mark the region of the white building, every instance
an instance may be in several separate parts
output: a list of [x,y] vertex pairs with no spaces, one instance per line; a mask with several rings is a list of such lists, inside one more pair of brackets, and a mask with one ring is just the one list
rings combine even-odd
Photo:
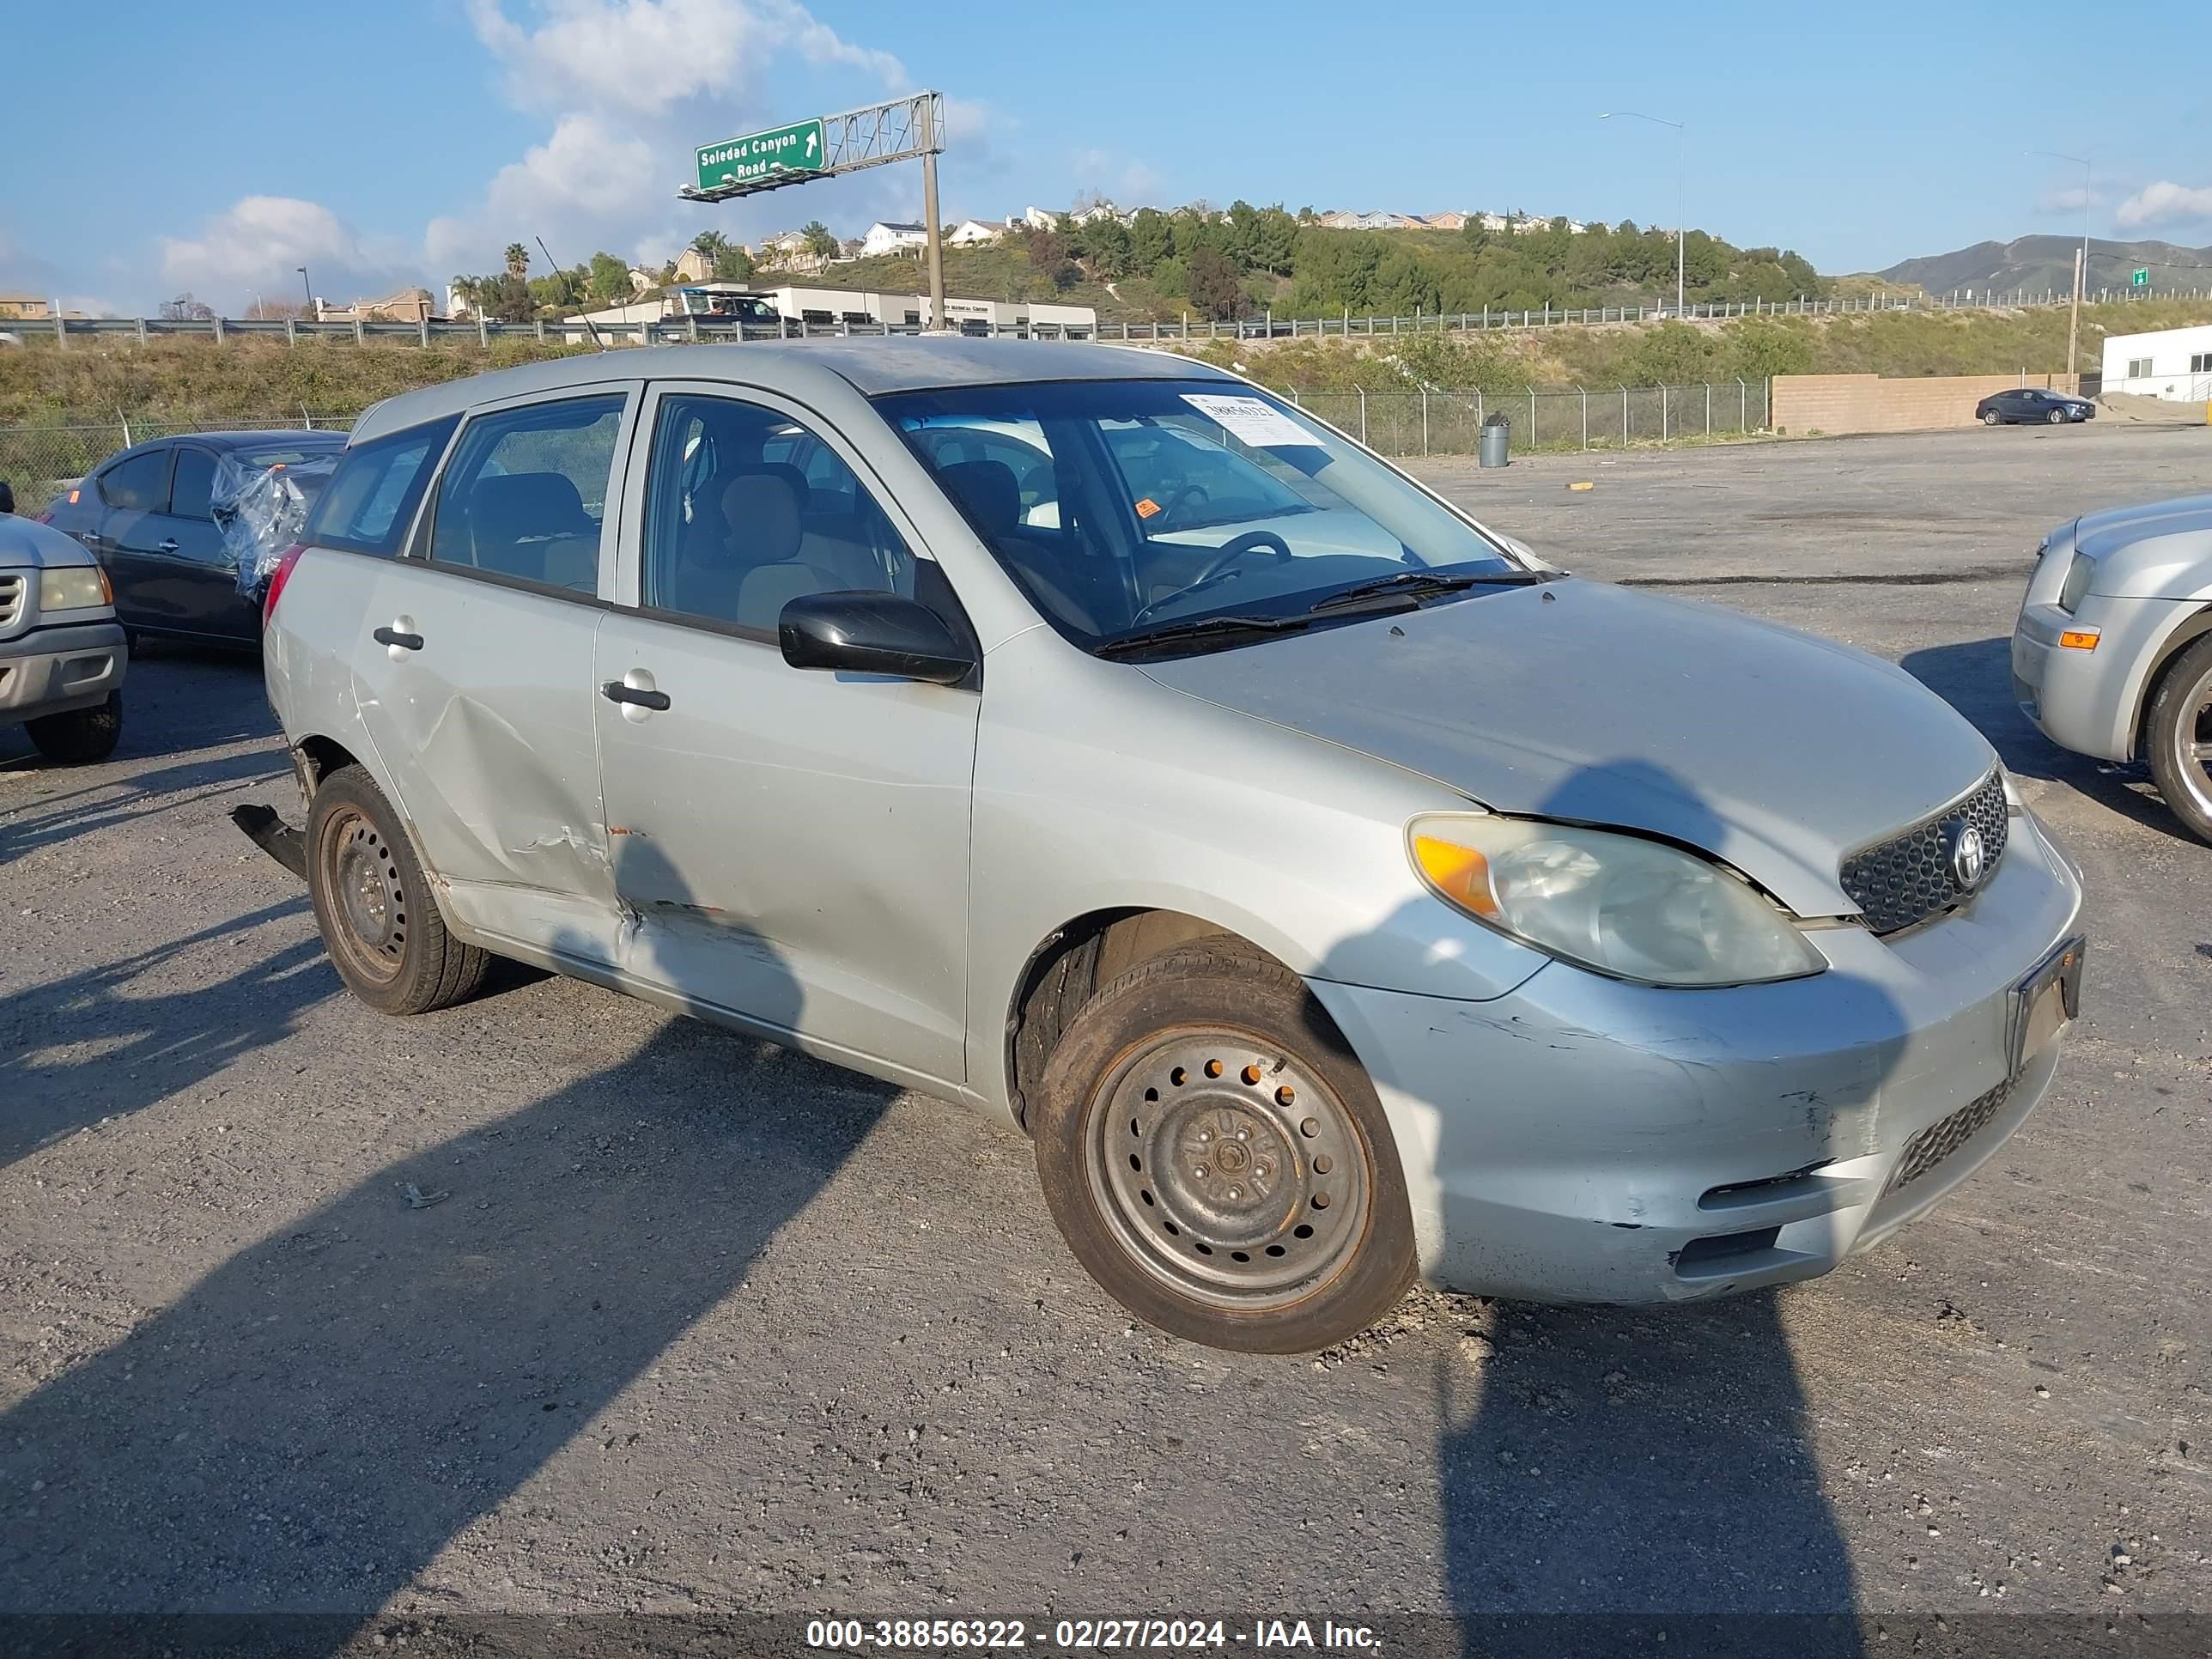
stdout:
[[944,239],[948,246],[963,246],[988,244],[1000,240],[1008,234],[1005,227],[972,219],[961,221]]
[[2104,342],[2102,392],[2148,396],[2183,402],[2212,402],[2212,324],[2129,335],[2109,335]]
[[1119,219],[1122,216],[1110,201],[1102,201],[1093,205],[1072,213],[1069,216],[1070,222],[1078,228],[1103,219]]
[[878,222],[871,226],[862,240],[861,251],[863,257],[879,257],[925,246],[927,240],[927,228],[923,224]]
[[1058,228],[1059,216],[1033,205],[1027,207],[1019,216],[1009,216],[1005,222],[1006,228],[1011,230],[1027,228],[1043,232]]

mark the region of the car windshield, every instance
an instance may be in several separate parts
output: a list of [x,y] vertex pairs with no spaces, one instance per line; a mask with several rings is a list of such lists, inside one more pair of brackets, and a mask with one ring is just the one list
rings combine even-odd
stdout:
[[[1510,576],[1521,567],[1469,523],[1361,448],[1253,387],[1218,380],[1134,380],[988,386],[889,394],[875,401],[1044,617],[1076,643],[1093,651],[1167,625],[1213,617],[1301,618],[1333,595],[1382,579],[1407,578],[1394,588],[1455,590],[1467,584],[1441,578]],[[1224,628],[1208,644],[1270,636],[1259,629],[1238,637]]]

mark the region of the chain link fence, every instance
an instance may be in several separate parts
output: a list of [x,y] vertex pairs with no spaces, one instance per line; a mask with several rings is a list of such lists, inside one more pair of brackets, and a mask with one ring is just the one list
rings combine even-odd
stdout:
[[349,431],[356,415],[296,410],[288,414],[244,415],[198,420],[163,417],[121,416],[107,421],[0,427],[0,478],[11,484],[21,512],[35,512],[118,451],[155,438],[220,430],[298,430],[304,426],[323,430]]
[[1498,414],[1506,417],[1515,451],[1601,449],[1757,434],[1769,428],[1771,381],[1759,380],[1640,387],[1534,387],[1508,392],[1441,391],[1282,392],[1302,406],[1388,456],[1398,459],[1474,454],[1484,421]]
[[[1600,449],[1759,433],[1770,426],[1770,381],[1760,380],[1635,388],[1536,387],[1516,392],[1342,391],[1280,393],[1385,455],[1399,459],[1473,455],[1483,422],[1495,414],[1507,418],[1514,451]],[[137,417],[0,428],[0,477],[13,485],[21,511],[34,512],[120,449],[154,438],[215,430],[349,430],[354,414],[300,411],[198,419]]]

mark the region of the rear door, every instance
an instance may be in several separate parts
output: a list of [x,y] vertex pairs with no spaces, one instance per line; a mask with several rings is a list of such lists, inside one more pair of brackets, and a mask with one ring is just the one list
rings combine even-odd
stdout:
[[634,384],[579,387],[472,411],[453,439],[405,556],[380,567],[365,599],[351,659],[361,715],[456,921],[477,933],[592,962],[611,960],[616,915],[593,734],[592,641],[602,621],[602,570],[611,568],[619,496],[619,462],[638,392]]
[[92,481],[98,516],[90,544],[110,574],[118,615],[126,627],[161,626],[159,586],[168,564],[161,544],[167,538],[165,529],[174,450],[168,443],[157,443],[125,455],[102,469]]

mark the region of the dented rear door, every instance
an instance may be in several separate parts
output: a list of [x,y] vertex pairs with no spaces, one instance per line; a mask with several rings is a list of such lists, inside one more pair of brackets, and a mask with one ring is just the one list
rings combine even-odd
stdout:
[[407,556],[380,567],[353,651],[356,693],[366,726],[452,917],[473,933],[600,963],[613,960],[617,907],[599,779],[592,672],[595,640],[607,611],[599,594],[618,525],[619,461],[637,394],[633,385],[577,388],[473,412],[454,441]]

